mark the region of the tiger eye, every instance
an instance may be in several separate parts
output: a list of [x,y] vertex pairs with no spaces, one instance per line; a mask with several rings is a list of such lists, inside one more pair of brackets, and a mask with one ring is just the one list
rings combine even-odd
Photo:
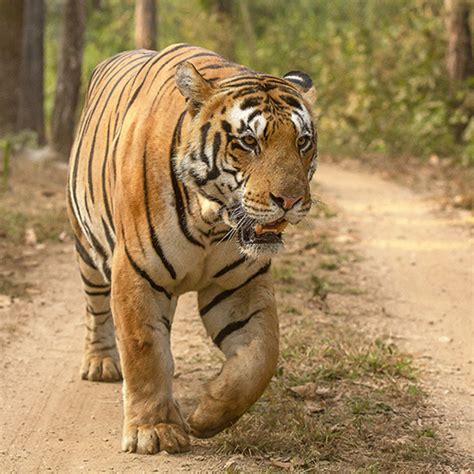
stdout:
[[254,147],[257,145],[257,141],[254,137],[250,135],[247,135],[243,137],[242,140],[244,144],[250,147]]
[[308,144],[310,140],[310,137],[306,135],[302,135],[304,136],[300,136],[297,140],[297,145],[301,148],[302,148]]

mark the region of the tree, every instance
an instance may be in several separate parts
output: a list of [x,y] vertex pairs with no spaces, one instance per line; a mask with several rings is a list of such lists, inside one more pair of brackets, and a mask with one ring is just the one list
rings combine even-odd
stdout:
[[445,5],[447,16],[448,42],[447,63],[447,69],[450,80],[452,93],[456,91],[458,85],[467,79],[473,72],[473,57],[471,41],[471,36],[469,20],[470,8],[469,2],[464,0],[445,0]]
[[51,145],[57,151],[67,157],[72,144],[75,122],[75,115],[80,91],[85,27],[86,21],[86,0],[65,0],[63,19],[63,29],[60,43],[61,47],[59,55],[58,70],[55,97],[52,116],[51,133]]
[[44,93],[43,80],[44,50],[44,0],[25,0],[24,4],[23,21],[23,31],[21,61],[19,96],[17,123],[17,130],[27,129],[36,132],[38,144],[44,144]]
[[18,39],[22,37],[23,12],[24,6],[22,0],[0,0],[0,107],[0,134],[4,134],[15,130],[18,106],[18,94],[20,70],[21,58],[21,41]]
[[142,48],[154,50],[157,49],[157,5],[156,0],[136,0],[135,17],[135,44],[137,48]]

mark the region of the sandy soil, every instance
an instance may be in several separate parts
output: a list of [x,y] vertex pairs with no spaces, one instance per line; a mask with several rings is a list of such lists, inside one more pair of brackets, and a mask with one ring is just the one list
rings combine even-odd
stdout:
[[[173,456],[163,453],[156,456],[129,455],[120,452],[121,409],[120,384],[101,384],[81,381],[78,376],[82,348],[83,326],[82,316],[83,304],[79,280],[71,247],[63,245],[47,246],[45,258],[39,266],[31,266],[27,278],[37,283],[31,300],[19,300],[9,307],[0,308],[0,318],[5,328],[12,320],[12,334],[4,339],[0,348],[2,381],[1,385],[0,470],[21,472],[42,471],[155,471],[165,472],[221,470],[231,465],[232,459],[217,455],[212,442],[194,441],[192,454]],[[472,243],[469,239],[468,226],[459,216],[435,215],[431,204],[409,190],[373,176],[350,172],[326,165],[319,170],[320,194],[323,200],[334,202],[344,217],[344,225],[359,237],[354,248],[365,258],[358,265],[362,281],[378,300],[384,302],[385,315],[369,324],[383,329],[421,360],[428,373],[426,379],[435,401],[445,412],[457,444],[462,448],[472,449],[473,405],[473,355]],[[193,295],[185,295],[179,304],[173,335],[174,352],[176,361],[176,389],[185,409],[189,407],[189,394],[218,367],[217,354],[206,338],[196,313]],[[258,469],[258,460],[247,460],[248,470]]]
[[474,453],[474,248],[472,236],[472,216],[466,211],[438,212],[438,203],[397,184],[360,171],[349,171],[333,166],[322,166],[318,173],[322,199],[335,204],[342,212],[342,218],[347,232],[354,232],[358,237],[353,249],[364,258],[358,266],[361,276],[361,282],[384,307],[385,317],[369,322],[372,326],[391,335],[398,345],[414,355],[425,370],[426,388],[448,421],[448,427],[456,445]]

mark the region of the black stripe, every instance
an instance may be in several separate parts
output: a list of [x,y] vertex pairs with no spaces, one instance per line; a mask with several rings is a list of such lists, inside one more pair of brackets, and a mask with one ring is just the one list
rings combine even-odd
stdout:
[[210,122],[206,122],[205,124],[201,126],[200,130],[201,140],[200,145],[200,149],[201,153],[200,154],[201,160],[205,162],[208,167],[210,167],[210,164],[209,159],[206,154],[205,149],[207,140],[207,136],[211,125]]
[[102,245],[92,232],[89,226],[84,223],[85,226],[88,232],[89,237],[91,241],[91,245],[93,248],[99,255],[102,259],[102,271],[106,278],[109,282],[111,278],[111,271],[107,263],[107,254],[104,247]]
[[295,98],[291,96],[287,95],[281,95],[280,98],[285,102],[292,107],[298,108],[298,109],[302,110],[303,108],[299,101]]
[[244,320],[239,321],[235,321],[229,324],[219,332],[217,336],[213,340],[214,344],[215,344],[220,348],[223,341],[229,335],[245,326],[250,320],[254,316],[262,310],[255,310],[249,317]]
[[104,153],[104,157],[101,176],[102,182],[102,191],[105,210],[106,212],[107,222],[112,232],[116,232],[114,227],[112,214],[109,201],[109,197],[107,193],[106,186],[107,157],[108,153],[110,137],[110,116],[109,118],[107,129],[107,134],[106,145]]
[[152,223],[150,209],[148,199],[148,191],[147,168],[147,148],[146,143],[144,148],[143,163],[143,171],[144,193],[144,199],[146,214],[152,245],[155,251],[160,258],[162,263],[169,273],[172,278],[176,280],[176,274],[175,270],[172,265],[166,257],[159,242],[155,229]]
[[111,291],[109,288],[108,290],[95,292],[93,291],[85,290],[85,293],[89,296],[109,296]]
[[125,56],[118,59],[113,65],[113,67],[110,72],[111,73],[113,72],[110,77],[107,78],[107,82],[103,85],[97,98],[93,104],[87,104],[87,106],[84,110],[84,120],[81,119],[81,127],[76,135],[83,137],[89,126],[96,111],[100,101],[103,95],[105,94],[107,87],[110,83],[119,73],[123,71],[122,64],[122,63],[126,63],[123,67],[127,67],[140,61],[144,58],[140,56],[132,59],[128,62],[123,60],[128,58]]
[[226,134],[230,134],[232,130],[231,124],[225,120],[222,120],[221,123],[222,128],[223,128],[226,133]]
[[[250,80],[246,79],[241,82],[234,83],[230,83],[226,82],[227,83],[222,84],[222,88],[225,89],[231,89],[234,91],[239,88],[242,87],[250,87],[250,86],[254,87],[261,88],[261,83],[257,80],[259,79],[254,79],[250,78]],[[259,90],[262,91],[262,89]]]
[[[88,91],[88,99],[91,94],[94,88],[114,67],[117,68],[120,63],[132,56],[137,54],[137,51],[130,51],[123,53],[119,53],[105,60],[94,69],[89,80]],[[141,56],[138,57],[141,58]]]
[[[192,48],[190,49],[194,48],[188,44],[184,43],[182,43],[169,50],[164,52],[161,52],[159,56],[159,60],[170,54],[180,49],[187,48]],[[155,82],[156,77],[163,68],[165,66],[171,61],[176,58],[182,56],[182,54],[186,54],[186,52],[184,52],[184,53],[176,55],[171,58],[163,64],[161,65],[160,66],[158,70],[153,77],[148,88],[147,92],[149,92],[151,87]]]
[[211,309],[228,297],[235,293],[237,291],[245,286],[254,279],[261,275],[266,273],[271,266],[271,262],[269,262],[259,269],[256,273],[251,276],[240,285],[234,288],[229,289],[222,292],[215,296],[212,301],[203,307],[200,311],[201,317],[208,313]]
[[166,289],[159,285],[155,283],[152,279],[147,273],[147,272],[140,268],[137,264],[132,258],[130,254],[126,245],[124,245],[126,255],[132,267],[138,275],[147,281],[153,289],[166,295],[168,299],[171,299],[171,295]]
[[93,260],[87,252],[77,237],[75,240],[75,246],[76,250],[83,261],[89,266],[95,270],[97,270],[97,267]]
[[97,284],[92,282],[88,279],[81,273],[80,275],[83,282],[88,286],[92,288],[98,288],[96,289],[103,288],[109,288],[110,286],[110,284]]
[[[215,173],[217,169],[216,163],[217,161],[217,156],[220,149],[221,143],[221,134],[220,132],[216,132],[214,136],[213,142],[213,146],[212,151],[214,163],[213,164],[213,172]],[[214,179],[218,176],[212,176],[208,175],[208,179]]]
[[190,232],[187,226],[186,210],[183,201],[180,188],[177,179],[174,161],[174,157],[178,140],[178,136],[180,135],[182,125],[187,111],[181,113],[174,130],[170,150],[170,172],[176,205],[176,211],[179,225],[182,232],[188,241],[197,246],[204,248],[204,245],[195,239]]
[[[107,87],[103,87],[96,101],[94,106],[84,109],[84,120],[81,119],[81,127],[76,136],[75,142],[77,143],[76,153],[74,159],[73,171],[71,181],[72,190],[71,197],[71,201],[74,205],[72,208],[78,221],[82,221],[82,217],[79,208],[77,196],[77,178],[80,154],[84,136],[88,129],[90,123],[99,103],[101,98]],[[113,88],[115,88],[121,80],[132,68],[130,68],[118,79]],[[123,69],[119,68],[112,76],[109,81],[115,77]],[[113,65],[117,68],[123,58],[122,58]],[[135,62],[133,59],[128,65]],[[88,118],[86,115],[87,111],[89,114]]]
[[247,120],[248,124],[249,123],[257,116],[262,115],[262,110],[258,110],[253,111],[249,116]]
[[[247,257],[244,256],[226,266],[213,275],[213,278],[217,278],[234,269],[246,261]],[[227,233],[228,231],[224,232]]]
[[101,216],[101,221],[104,231],[106,239],[108,243],[110,250],[110,252],[112,255],[115,247],[115,242],[113,237],[107,224],[103,218]]
[[[140,64],[137,64],[128,69],[116,82],[111,89],[102,106],[100,114],[97,120],[96,125],[94,130],[92,142],[89,154],[89,158],[87,166],[89,189],[92,203],[94,203],[94,192],[92,180],[92,164],[94,156],[94,151],[95,143],[97,135],[99,128],[102,123],[102,118],[105,112],[108,108],[108,104],[116,88],[120,83],[123,78],[130,72],[140,66]],[[127,82],[123,87],[124,87],[130,82],[132,78],[130,78]]]
[[97,312],[93,310],[90,306],[87,306],[86,309],[88,313],[94,316],[103,316],[108,314],[112,312],[111,311],[109,308],[109,310]]
[[251,97],[246,99],[245,99],[240,106],[240,109],[243,110],[260,105],[262,101],[262,98],[260,97]]
[[[138,55],[134,58],[130,58],[131,55],[126,54],[122,55],[119,54],[115,61],[111,62],[108,70],[104,70],[104,74],[97,80],[97,84],[99,87],[99,82],[105,82],[100,89],[100,93],[95,101],[94,105],[89,107],[87,111],[88,115],[82,129],[81,134],[83,129],[88,126],[91,120],[93,114],[101,98],[105,92],[106,86],[124,69],[122,68],[141,61],[147,56]],[[95,96],[92,96],[90,100],[94,100]]]

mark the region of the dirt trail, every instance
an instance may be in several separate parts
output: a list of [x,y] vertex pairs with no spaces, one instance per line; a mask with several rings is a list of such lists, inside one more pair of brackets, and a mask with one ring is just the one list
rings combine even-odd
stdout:
[[[40,266],[32,269],[28,279],[36,282],[37,294],[30,302],[18,302],[0,314],[0,318],[22,321],[21,337],[12,337],[6,347],[0,347],[2,377],[0,403],[3,408],[0,427],[0,471],[32,472],[50,470],[64,472],[114,470],[176,472],[222,470],[229,458],[215,455],[215,447],[204,441],[195,441],[192,454],[145,456],[120,453],[121,409],[120,384],[89,383],[79,380],[78,373],[81,358],[83,331],[83,301],[72,249],[59,245],[48,248],[46,259]],[[323,200],[335,202],[345,215],[348,228],[352,228],[360,238],[358,250],[365,258],[360,267],[379,286],[375,297],[384,299],[387,317],[372,323],[382,325],[418,356],[430,357],[428,367],[432,369],[433,393],[437,400],[449,407],[460,431],[456,429],[460,445],[469,447],[468,429],[472,429],[472,413],[466,408],[473,405],[472,262],[467,231],[461,222],[435,216],[427,203],[410,191],[372,176],[340,170],[331,166],[323,166],[319,172]],[[177,390],[185,409],[189,407],[188,393],[194,392],[198,384],[218,368],[216,353],[207,340],[196,313],[193,295],[187,295],[180,300],[173,332]],[[258,463],[246,465],[255,469]]]
[[[82,317],[83,305],[80,282],[75,266],[73,250],[58,246],[49,250],[50,255],[29,277],[38,283],[39,295],[31,304],[13,306],[19,319],[28,318],[21,342],[10,344],[2,358],[2,407],[1,428],[0,471],[32,472],[50,470],[65,472],[111,470],[152,471],[159,468],[160,472],[184,470],[206,470],[219,468],[222,463],[215,457],[207,455],[206,443],[197,441],[192,455],[170,456],[163,454],[156,456],[128,455],[120,452],[120,437],[122,417],[121,400],[121,384],[86,383],[80,380],[78,374],[82,351],[83,325]],[[173,340],[178,392],[186,394],[189,385],[197,385],[209,371],[209,366],[193,361],[191,354],[206,354],[211,350],[194,308],[194,297],[190,294],[181,299],[177,316]],[[187,400],[185,395],[181,399],[186,409]]]
[[429,375],[427,388],[447,417],[452,434],[460,447],[474,452],[474,250],[472,236],[472,220],[466,212],[449,216],[436,211],[436,204],[406,188],[366,173],[347,171],[326,164],[318,172],[322,199],[334,203],[342,210],[347,228],[354,230],[359,239],[354,249],[365,259],[359,265],[362,275],[368,278],[369,291],[375,291],[374,297],[383,302],[386,316],[376,323],[393,336],[397,344],[424,362]]

